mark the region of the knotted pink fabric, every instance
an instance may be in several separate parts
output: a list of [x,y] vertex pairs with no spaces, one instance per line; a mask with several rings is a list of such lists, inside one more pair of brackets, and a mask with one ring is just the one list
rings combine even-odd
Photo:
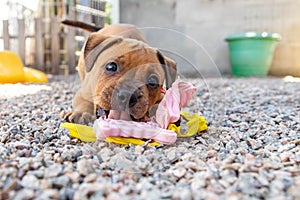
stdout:
[[159,125],[161,128],[165,128],[166,129],[170,123],[173,123],[179,120],[180,116],[180,109],[188,104],[189,101],[193,96],[196,91],[196,87],[195,87],[190,83],[182,81],[178,78],[172,85],[172,87],[167,90],[165,95],[161,102],[159,104],[158,108],[156,112],[156,121]]

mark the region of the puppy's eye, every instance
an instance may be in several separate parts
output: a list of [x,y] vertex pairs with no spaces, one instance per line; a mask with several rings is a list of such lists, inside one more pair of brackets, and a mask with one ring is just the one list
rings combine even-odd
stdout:
[[152,89],[156,89],[159,85],[159,81],[157,76],[153,74],[149,76],[147,82],[147,86]]
[[109,73],[114,73],[118,71],[118,67],[117,63],[113,62],[110,62],[106,64],[105,67],[105,71]]

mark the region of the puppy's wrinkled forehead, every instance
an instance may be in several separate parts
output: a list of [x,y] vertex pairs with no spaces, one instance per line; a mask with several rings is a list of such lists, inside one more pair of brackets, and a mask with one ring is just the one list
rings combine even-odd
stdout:
[[[132,58],[135,54],[135,60],[140,61],[144,60],[144,62],[158,62],[156,55],[156,50],[150,47],[145,43],[133,39],[118,37],[110,37],[106,39],[100,43],[96,45],[91,49],[86,48],[85,52],[85,62],[87,71],[91,71],[97,61],[104,62],[106,62],[110,60],[114,60],[126,55],[132,55]],[[140,58],[137,60],[138,56]]]
[[152,48],[147,44],[141,41],[133,39],[116,36],[107,36],[95,33],[92,33],[86,43],[84,50],[84,59],[86,72],[89,72],[93,70],[97,70],[91,73],[97,75],[98,70],[102,69],[104,65],[111,61],[120,60],[124,57],[126,65],[120,67],[128,67],[130,68],[148,65],[160,65],[163,70],[165,77],[166,83],[166,87],[169,88],[176,78],[176,62],[164,56],[156,49]]

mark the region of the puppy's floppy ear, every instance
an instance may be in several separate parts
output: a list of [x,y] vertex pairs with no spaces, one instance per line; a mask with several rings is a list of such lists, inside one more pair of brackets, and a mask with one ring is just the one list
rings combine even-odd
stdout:
[[160,51],[157,51],[157,55],[160,63],[161,63],[165,74],[166,84],[167,89],[171,87],[173,82],[176,80],[177,74],[177,69],[176,62],[169,58],[165,56],[164,57]]
[[85,45],[84,50],[84,58],[87,72],[91,71],[96,61],[98,56],[104,51],[115,44],[121,42],[123,39],[120,37],[116,37],[108,36],[97,33],[91,33]]

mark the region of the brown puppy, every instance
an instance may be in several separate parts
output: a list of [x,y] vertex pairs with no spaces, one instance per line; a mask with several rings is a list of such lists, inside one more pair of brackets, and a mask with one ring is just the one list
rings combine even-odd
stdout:
[[[140,121],[146,121],[150,116],[149,112],[163,97],[161,90],[165,80],[168,88],[176,77],[176,63],[172,60],[164,56],[156,49],[152,48],[146,43],[140,32],[135,26],[126,24],[120,24],[118,25],[108,25],[96,32],[91,33],[82,50],[78,63],[78,70],[82,83],[81,87],[77,92],[73,101],[73,112],[68,115],[67,120],[73,122],[86,124],[94,120],[96,116],[116,119]],[[63,23],[93,31],[97,30],[97,27],[74,21],[65,21]]]

